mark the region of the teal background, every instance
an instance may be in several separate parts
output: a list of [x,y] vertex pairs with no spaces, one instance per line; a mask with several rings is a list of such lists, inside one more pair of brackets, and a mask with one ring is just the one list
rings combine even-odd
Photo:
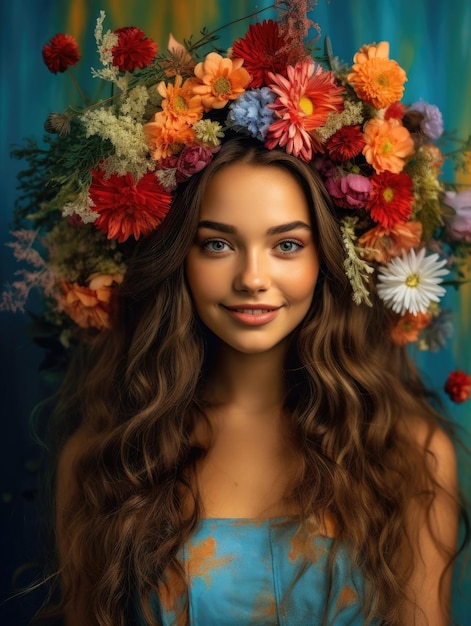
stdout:
[[[62,110],[69,102],[81,103],[68,75],[51,75],[42,63],[41,48],[56,32],[68,32],[79,40],[84,57],[73,72],[91,95],[96,87],[89,73],[89,67],[98,65],[93,35],[94,22],[101,8],[107,12],[107,29],[136,24],[164,48],[169,30],[180,40],[206,25],[210,29],[229,20],[248,15],[257,7],[268,6],[268,2],[200,0],[18,0],[0,4],[0,125],[1,191],[0,200],[0,286],[12,278],[15,268],[10,249],[5,247],[16,194],[16,175],[22,164],[9,158],[10,149],[30,135],[40,139],[44,122],[49,112]],[[383,40],[391,41],[391,54],[408,73],[405,101],[412,102],[421,98],[439,106],[447,128],[465,137],[471,133],[471,1],[463,0],[320,0],[311,16],[331,38],[335,55],[349,63],[360,45]],[[30,433],[30,415],[33,407],[50,392],[37,375],[42,352],[30,343],[24,332],[28,319],[26,315],[0,313],[1,364],[0,389],[1,405],[0,474],[0,624],[15,626],[27,623],[39,601],[40,593],[13,598],[13,571],[37,559],[36,462],[40,452]],[[466,285],[458,292],[449,293],[446,300],[459,310],[455,323],[455,335],[443,351],[433,354],[412,352],[430,386],[440,391],[450,369],[471,370],[469,319],[471,304],[471,289]],[[465,626],[471,622],[471,574],[469,566],[463,573],[461,595],[455,577],[453,605],[455,619]],[[471,401],[458,406],[445,400],[446,407],[452,417],[464,428],[463,439],[469,444],[471,428]],[[227,46],[247,29],[247,20],[224,32],[220,43]],[[461,468],[460,479],[466,494],[471,495],[470,478]],[[32,580],[31,570],[20,574],[18,584],[29,584]]]

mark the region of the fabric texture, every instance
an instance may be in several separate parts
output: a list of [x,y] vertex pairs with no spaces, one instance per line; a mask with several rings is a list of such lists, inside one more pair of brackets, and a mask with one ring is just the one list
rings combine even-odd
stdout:
[[[360,612],[363,582],[358,572],[351,572],[350,562],[344,549],[340,547],[335,556],[332,572],[330,596],[328,592],[329,585],[328,568],[332,540],[311,531],[309,527],[299,530],[299,523],[278,518],[264,521],[224,519],[210,519],[202,520],[192,538],[185,546],[181,555],[190,582],[189,597],[190,624],[208,626],[242,626],[256,624],[267,626],[314,626],[321,625],[325,607],[328,603],[327,623],[337,626],[359,626],[365,622]],[[162,588],[156,610],[160,612],[163,626],[176,626],[178,622],[175,607],[184,602],[169,577],[166,588]]]

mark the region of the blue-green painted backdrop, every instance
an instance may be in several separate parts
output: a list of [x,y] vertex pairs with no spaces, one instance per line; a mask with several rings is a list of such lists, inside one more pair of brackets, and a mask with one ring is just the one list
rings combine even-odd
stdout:
[[[79,40],[85,56],[75,72],[87,89],[94,89],[88,68],[96,63],[92,26],[101,8],[107,12],[109,28],[135,24],[165,47],[167,33],[171,30],[177,38],[184,38],[204,25],[211,28],[230,19],[247,15],[257,7],[268,6],[268,1],[233,0],[23,0],[0,4],[0,128],[1,162],[0,229],[0,285],[11,279],[15,268],[9,249],[5,247],[16,193],[15,177],[21,166],[8,157],[11,147],[30,135],[40,138],[44,121],[49,112],[60,110],[76,96],[67,75],[51,75],[42,63],[41,50],[44,43],[57,32],[69,32]],[[466,136],[471,133],[471,2],[467,0],[319,0],[312,17],[331,38],[335,54],[348,63],[361,44],[384,40],[391,42],[391,54],[405,69],[408,75],[406,99],[411,102],[421,98],[439,106],[444,116],[446,127]],[[12,577],[15,569],[35,560],[38,550],[36,536],[37,518],[35,507],[36,475],[34,469],[39,450],[28,432],[31,409],[49,392],[39,381],[37,369],[42,355],[23,334],[28,317],[16,314],[0,313],[1,340],[0,411],[1,419],[0,454],[0,623],[6,626],[19,626],[27,623],[38,601],[38,594],[7,600],[12,594]],[[454,337],[445,350],[436,354],[415,354],[417,361],[432,387],[440,388],[449,370],[459,368],[471,371],[470,330],[471,288],[465,287],[458,293],[449,294],[449,300],[460,305]],[[471,574],[467,568],[460,597],[455,583],[453,605],[455,618],[465,626],[471,623]],[[471,401],[460,406],[448,404],[449,411],[467,431],[471,432],[471,405]],[[222,41],[226,46],[246,29],[245,22],[224,33]],[[461,481],[467,494],[471,495],[470,479],[461,472]],[[22,574],[19,583],[31,583],[30,575]]]

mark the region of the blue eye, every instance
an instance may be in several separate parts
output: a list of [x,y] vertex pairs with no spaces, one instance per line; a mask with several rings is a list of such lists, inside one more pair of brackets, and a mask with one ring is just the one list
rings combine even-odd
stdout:
[[212,253],[217,253],[226,252],[228,248],[227,242],[220,240],[214,239],[216,240],[211,240],[204,242],[202,248]]
[[285,254],[288,254],[296,252],[303,247],[301,243],[291,240],[286,240],[281,242],[275,247],[281,252]]

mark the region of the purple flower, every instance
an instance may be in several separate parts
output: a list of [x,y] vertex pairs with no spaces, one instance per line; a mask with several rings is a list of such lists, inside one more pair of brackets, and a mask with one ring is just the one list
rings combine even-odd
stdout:
[[455,210],[455,215],[449,217],[445,217],[448,234],[454,240],[463,240],[467,242],[471,242],[471,188],[461,192],[449,191],[445,192],[443,202]]
[[438,138],[442,135],[444,128],[442,115],[438,107],[430,104],[421,100],[410,106],[409,111],[418,111],[424,116],[420,124],[421,130],[429,139],[433,140]]
[[325,183],[326,188],[336,205],[340,207],[353,209],[360,208],[364,208],[370,194],[372,187],[368,178],[359,174],[349,173],[345,175],[339,175],[328,178]]
[[214,155],[220,148],[209,148],[197,145],[190,145],[183,149],[178,158],[176,165],[177,170],[176,175],[177,182],[183,182],[190,177],[200,171],[210,163]]

